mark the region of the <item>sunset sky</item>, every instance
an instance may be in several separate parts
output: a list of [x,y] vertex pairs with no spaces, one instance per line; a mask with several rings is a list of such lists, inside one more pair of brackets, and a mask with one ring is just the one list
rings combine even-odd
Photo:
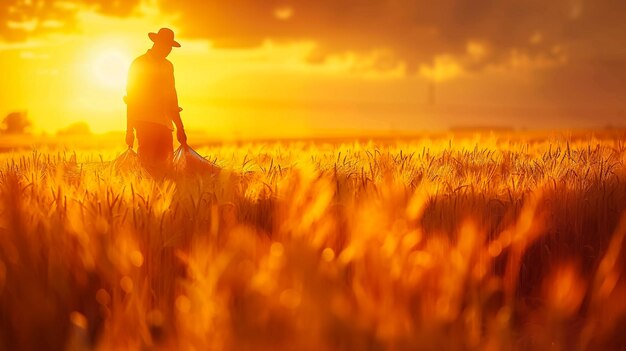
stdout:
[[37,132],[52,132],[78,121],[86,121],[96,133],[125,128],[125,80],[129,63],[152,45],[146,34],[167,26],[174,29],[182,48],[175,48],[169,58],[174,64],[179,99],[187,129],[234,137],[306,135],[320,133],[442,129],[455,126],[510,126],[528,128],[548,128],[623,125],[626,117],[626,2],[617,0],[424,0],[218,1],[1,0],[0,7],[0,115],[27,110]]

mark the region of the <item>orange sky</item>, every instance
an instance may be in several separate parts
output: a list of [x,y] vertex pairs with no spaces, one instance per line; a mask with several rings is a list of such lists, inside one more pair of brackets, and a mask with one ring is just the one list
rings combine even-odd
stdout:
[[[34,0],[8,0],[0,6],[0,65],[1,75],[0,114],[26,109],[37,131],[53,132],[77,121],[87,121],[95,132],[124,129],[125,113],[124,96],[126,70],[131,61],[151,46],[146,33],[164,26],[174,28],[183,47],[173,51],[169,58],[174,64],[180,103],[187,128],[222,136],[241,137],[291,136],[333,131],[412,130],[437,129],[461,125],[493,125],[538,128],[601,126],[621,123],[625,116],[626,26],[610,14],[626,7],[611,1],[556,0],[548,5],[532,0],[516,8],[487,6],[488,1],[478,0],[469,8],[466,1],[446,0],[437,5],[420,5],[418,1],[356,1],[307,3],[303,1],[261,3],[249,0],[228,5],[215,1],[129,1],[117,7],[106,1],[90,1],[102,5],[87,7],[80,1],[49,1],[52,11]],[[428,105],[431,82],[435,82],[435,106]]]

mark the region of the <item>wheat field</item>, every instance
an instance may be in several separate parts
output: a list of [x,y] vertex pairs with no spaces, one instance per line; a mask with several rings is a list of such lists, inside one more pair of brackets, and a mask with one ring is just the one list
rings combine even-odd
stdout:
[[601,136],[583,133],[578,136],[474,136],[373,141],[240,143],[197,147],[197,151],[224,169],[218,175],[190,174],[154,180],[143,172],[124,172],[110,163],[120,151],[25,151],[0,154],[0,350],[626,350],[626,148],[622,134]]

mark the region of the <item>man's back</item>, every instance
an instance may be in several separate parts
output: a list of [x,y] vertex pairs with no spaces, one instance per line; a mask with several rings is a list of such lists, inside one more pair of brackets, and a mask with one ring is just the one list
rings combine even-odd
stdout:
[[127,88],[128,117],[134,122],[148,122],[160,124],[172,130],[172,115],[178,111],[178,102],[175,85],[172,63],[164,58],[157,58],[149,51],[134,60],[130,67]]

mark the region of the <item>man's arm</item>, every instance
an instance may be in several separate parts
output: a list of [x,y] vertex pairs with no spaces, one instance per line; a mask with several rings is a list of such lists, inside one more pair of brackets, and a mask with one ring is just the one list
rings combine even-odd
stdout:
[[177,139],[182,145],[186,145],[187,141],[187,137],[184,128],[181,117],[180,116],[180,111],[182,109],[178,109],[180,110],[174,113],[173,121],[176,127],[177,133]]
[[175,125],[177,130],[184,130],[184,126],[180,115],[180,110],[183,110],[179,108],[179,111],[175,112],[172,119]]
[[133,130],[134,128],[133,119],[129,110],[129,102],[132,103],[132,99],[135,94],[135,87],[137,83],[137,74],[136,63],[134,62],[130,65],[127,82],[127,93],[123,100],[127,106],[127,121],[126,136],[125,140],[128,147],[132,149],[134,145],[134,134]]
[[130,124],[130,120],[127,116],[127,127],[125,140],[127,145],[131,150],[134,146],[134,136],[133,127],[131,123]]
[[128,99],[126,95],[124,98],[124,101],[127,106],[127,126],[126,130],[128,131],[132,131],[134,127],[133,119],[130,113],[129,114]]
[[173,67],[170,62],[171,71],[167,84],[169,88],[168,101],[169,99],[169,107],[172,116],[172,120],[176,127],[177,133],[177,139],[182,145],[186,145],[187,138],[182,121],[180,114],[182,110],[178,105],[178,101],[177,94],[175,86],[175,80],[174,76]]

